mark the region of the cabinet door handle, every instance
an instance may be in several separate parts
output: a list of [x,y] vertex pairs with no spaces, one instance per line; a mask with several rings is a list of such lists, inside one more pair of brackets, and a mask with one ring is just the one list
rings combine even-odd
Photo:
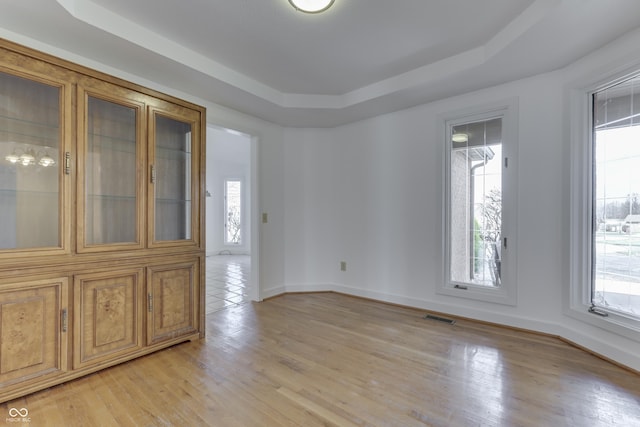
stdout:
[[151,165],[151,183],[155,183],[156,181],[156,170],[154,165]]
[[152,294],[149,293],[148,296],[148,311],[151,312],[152,312],[153,308],[153,299]]
[[71,168],[71,156],[70,152],[65,152],[64,159],[64,173],[68,175],[70,174]]
[[61,312],[61,326],[62,332],[67,332],[68,326],[68,320],[67,309],[63,309]]

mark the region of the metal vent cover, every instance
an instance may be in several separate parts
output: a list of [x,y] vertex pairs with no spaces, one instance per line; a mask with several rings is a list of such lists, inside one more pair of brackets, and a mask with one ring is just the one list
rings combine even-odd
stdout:
[[448,324],[453,325],[455,324],[455,320],[431,314],[426,314],[424,317],[425,319],[437,321]]

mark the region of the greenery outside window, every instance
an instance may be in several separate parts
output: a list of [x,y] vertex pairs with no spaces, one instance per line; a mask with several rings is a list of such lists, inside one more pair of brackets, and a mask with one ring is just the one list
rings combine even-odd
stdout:
[[241,180],[229,179],[224,180],[225,214],[225,220],[224,243],[230,245],[237,245],[241,244],[242,234],[242,184]]

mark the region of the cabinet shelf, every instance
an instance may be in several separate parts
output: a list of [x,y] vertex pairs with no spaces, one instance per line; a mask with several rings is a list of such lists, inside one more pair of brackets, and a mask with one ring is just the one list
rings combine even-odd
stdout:
[[0,115],[0,135],[4,139],[10,142],[39,145],[39,146],[56,148],[58,144],[60,128],[57,123],[52,124],[27,120],[4,115]]
[[175,203],[173,204],[182,203],[191,203],[191,199],[172,199],[160,198],[156,198],[156,203],[164,203],[168,204]]
[[46,191],[30,190],[26,190],[4,189],[0,188],[0,196],[9,196],[26,195],[34,197],[52,197],[59,198],[60,193],[56,191]]
[[186,151],[181,149],[177,149],[162,147],[156,147],[156,157],[167,159],[171,159],[173,160],[177,158],[186,160],[191,158],[191,152]]
[[103,151],[120,152],[132,154],[135,156],[136,152],[136,140],[130,138],[94,133],[89,133],[87,136],[87,145],[92,148],[92,151],[100,147]]
[[131,201],[135,202],[137,199],[135,195],[130,196],[128,195],[122,195],[100,194],[87,194],[87,198],[89,202],[98,201],[106,201],[110,200],[119,201]]

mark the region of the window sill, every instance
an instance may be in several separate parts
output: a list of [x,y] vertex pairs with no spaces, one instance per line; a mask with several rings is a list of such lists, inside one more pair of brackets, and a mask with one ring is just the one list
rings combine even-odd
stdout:
[[577,305],[567,309],[565,312],[566,315],[574,319],[588,324],[637,342],[640,342],[640,322],[629,317],[610,312],[607,312],[608,316],[605,317],[589,312],[589,306],[583,305]]
[[517,300],[515,293],[509,294],[505,288],[493,288],[469,285],[467,284],[460,284],[461,288],[455,288],[456,284],[452,283],[447,286],[440,287],[437,291],[438,294],[458,297],[505,305],[516,306]]

